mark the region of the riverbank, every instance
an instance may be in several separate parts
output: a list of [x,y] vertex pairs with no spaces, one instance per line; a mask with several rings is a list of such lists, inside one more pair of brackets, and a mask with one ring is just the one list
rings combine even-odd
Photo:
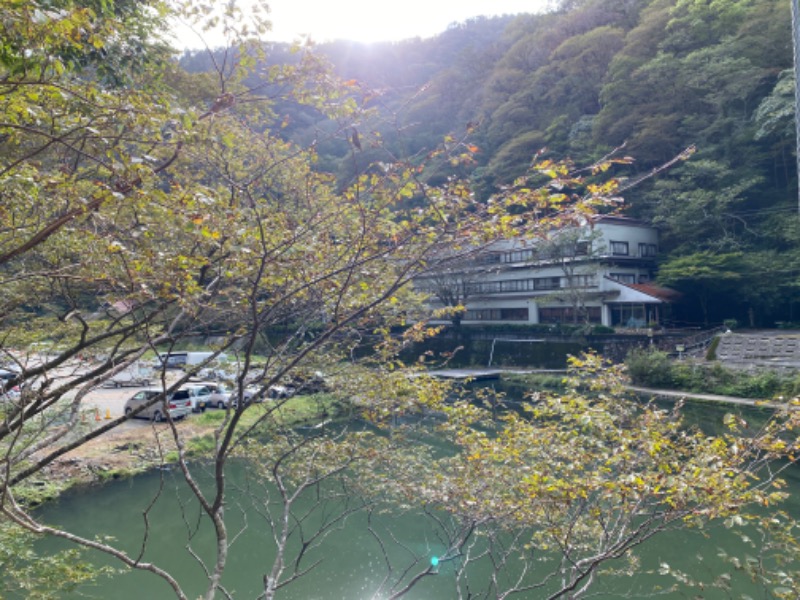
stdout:
[[[177,461],[176,432],[188,457],[206,454],[213,450],[215,433],[224,422],[226,410],[209,410],[202,414],[190,416],[174,423],[174,432],[170,423],[156,423],[140,420],[131,420],[87,442],[58,458],[15,488],[17,500],[31,506],[37,506],[76,486],[88,486],[134,475]],[[321,394],[314,396],[297,396],[284,402],[277,412],[273,404],[255,404],[244,412],[238,426],[243,430],[252,427],[270,410],[276,422],[291,427],[308,423],[312,415],[319,416],[321,405],[327,416],[333,416],[341,410],[342,405],[333,395]],[[103,422],[90,420],[82,423],[72,436],[84,434]]]
[[[96,438],[57,458],[37,473],[15,488],[17,499],[33,507],[52,499],[70,488],[91,485],[113,479],[123,478],[143,472],[176,459],[177,448],[172,428],[166,423],[132,422],[111,430]],[[175,428],[186,448],[191,449],[200,440],[213,440],[214,431],[220,425],[197,417],[175,422]]]
[[[140,421],[129,421],[59,457],[16,489],[18,500],[30,505],[39,505],[76,486],[88,486],[130,476],[177,461],[177,449],[174,432],[169,424]],[[188,456],[207,454],[213,450],[215,432],[223,422],[226,411],[210,410],[201,415],[194,415],[173,424]],[[736,406],[779,409],[785,406],[777,403],[738,397],[631,386],[626,388],[640,395],[678,400],[683,399]],[[440,373],[442,377],[458,379],[490,379],[510,375],[536,374],[550,377],[562,375],[563,371],[544,370],[504,369],[459,369]],[[282,424],[292,426],[306,424],[312,415],[306,410],[305,404],[312,402],[314,414],[318,415],[320,397],[301,396],[292,399],[283,406]],[[240,426],[246,428],[253,425],[263,416],[269,405],[255,405],[244,413]],[[326,397],[328,416],[336,415],[342,405],[333,397]],[[82,425],[77,434],[85,433],[102,422],[91,421]]]

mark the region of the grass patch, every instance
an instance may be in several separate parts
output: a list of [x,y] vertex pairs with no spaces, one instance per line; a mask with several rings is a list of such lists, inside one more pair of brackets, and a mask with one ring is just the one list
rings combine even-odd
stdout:
[[[347,403],[334,393],[320,393],[311,395],[298,395],[281,401],[270,420],[282,426],[302,425],[320,418],[329,418],[343,414],[347,409]],[[253,425],[264,416],[265,412],[275,408],[275,401],[268,400],[263,403],[253,405],[243,412],[237,425],[238,428],[245,428]],[[219,426],[224,420],[226,416],[226,410],[208,409],[203,414],[191,416],[197,423],[204,426]]]
[[347,405],[337,395],[330,393],[320,393],[311,395],[299,395],[286,400],[277,412],[277,422],[284,426],[292,426],[306,424],[321,418],[326,419],[341,415],[347,410]]
[[24,481],[14,487],[15,500],[24,506],[29,507],[35,507],[58,497],[68,486],[62,482],[45,480]]
[[[263,425],[267,429],[274,426],[293,427],[339,416],[345,412],[346,404],[334,394],[321,393],[312,395],[300,395],[284,400]],[[186,443],[186,456],[209,456],[216,450],[213,431],[190,438]],[[237,424],[237,429],[244,430],[253,426],[264,416],[265,412],[275,407],[272,400],[261,404],[257,404],[245,410]],[[226,410],[207,410],[202,414],[192,416],[197,424],[215,429],[222,424],[226,416]],[[178,451],[172,451],[165,454],[165,461],[169,463],[178,462]]]
[[108,481],[126,478],[132,476],[141,472],[141,469],[131,468],[115,468],[111,469],[99,469],[94,471],[99,481],[103,482]]

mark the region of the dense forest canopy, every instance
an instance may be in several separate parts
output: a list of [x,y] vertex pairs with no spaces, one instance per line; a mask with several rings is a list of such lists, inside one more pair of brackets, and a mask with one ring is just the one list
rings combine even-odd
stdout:
[[[691,145],[698,149],[692,160],[626,193],[627,214],[647,219],[662,228],[662,282],[685,292],[686,302],[676,316],[696,323],[733,318],[753,326],[800,320],[794,303],[800,271],[794,156],[792,51],[789,3],[772,0],[703,1],[699,0],[587,0],[565,3],[547,14],[478,18],[453,26],[435,38],[369,45],[346,42],[323,44],[316,49],[331,60],[342,77],[353,80],[354,100],[377,111],[358,126],[363,148],[354,162],[348,135],[326,136],[337,128],[313,112],[285,107],[294,116],[285,125],[285,135],[305,143],[316,142],[319,169],[336,172],[342,182],[389,154],[425,156],[447,136],[460,140],[466,135],[479,150],[472,166],[459,165],[457,174],[471,177],[476,192],[485,198],[524,173],[536,152],[546,147],[550,156],[585,164],[622,145],[637,163],[619,176],[633,177],[648,172]],[[439,184],[455,171],[446,161],[427,169],[428,181]],[[273,63],[297,60],[286,45],[273,45],[269,57]],[[717,270],[705,262],[707,253],[728,255],[731,269]],[[183,57],[183,64],[194,71],[209,66],[203,53]],[[687,265],[702,266],[703,278],[694,277]]]

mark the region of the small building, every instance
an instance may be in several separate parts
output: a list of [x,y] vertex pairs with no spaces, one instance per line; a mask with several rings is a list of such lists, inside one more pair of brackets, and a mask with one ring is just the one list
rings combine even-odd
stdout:
[[597,216],[581,227],[571,227],[555,231],[546,238],[532,240],[518,239],[496,241],[476,252],[443,263],[429,274],[414,281],[416,287],[430,294],[432,308],[461,305],[467,309],[460,317],[462,323],[555,323],[600,324],[608,326],[638,328],[663,322],[665,309],[677,296],[676,292],[654,285],[653,280],[658,249],[658,231],[642,221],[620,216]]

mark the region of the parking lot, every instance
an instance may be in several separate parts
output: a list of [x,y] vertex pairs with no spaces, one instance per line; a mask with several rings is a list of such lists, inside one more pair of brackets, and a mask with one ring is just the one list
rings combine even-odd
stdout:
[[[102,420],[118,418],[123,415],[123,410],[125,402],[138,391],[143,388],[139,387],[125,387],[121,388],[99,388],[89,393],[82,402],[82,408],[89,413],[90,418],[92,411]],[[146,425],[147,421],[134,419],[123,426],[139,426]]]

